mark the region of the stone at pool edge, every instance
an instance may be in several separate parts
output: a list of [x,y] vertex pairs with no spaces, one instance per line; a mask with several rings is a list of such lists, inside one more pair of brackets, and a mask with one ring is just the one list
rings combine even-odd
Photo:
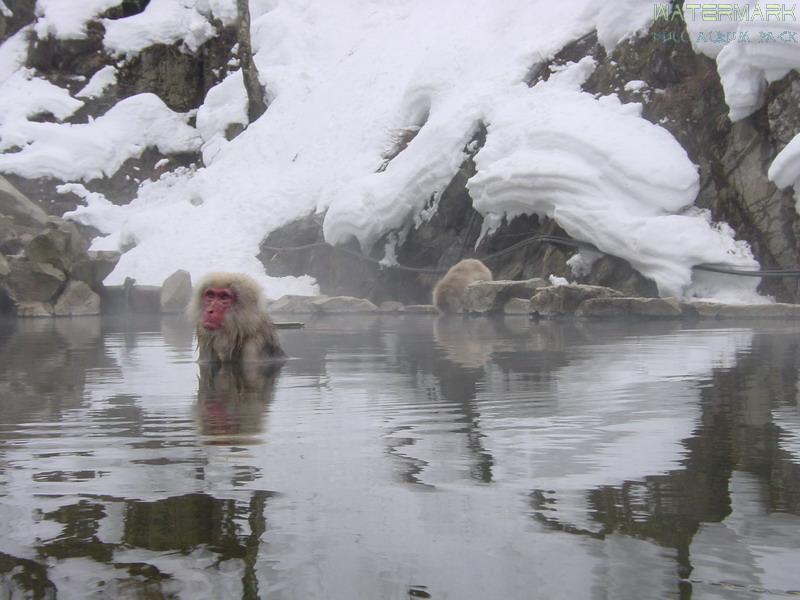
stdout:
[[540,289],[551,286],[548,282],[540,277],[526,280],[508,280],[478,281],[467,286],[464,301],[464,313],[476,315],[496,313],[503,313],[507,302],[512,298],[523,298],[528,299]]
[[327,296],[284,295],[276,300],[267,303],[267,310],[271,313],[313,313],[314,310],[312,305],[315,301],[329,297]]
[[96,293],[84,282],[75,280],[69,282],[55,304],[53,314],[57,316],[88,316],[99,315],[101,302],[100,296]]
[[311,307],[314,313],[331,314],[377,313],[379,309],[376,305],[367,299],[348,296],[335,296],[318,299],[312,302]]
[[418,304],[416,305],[406,305],[403,311],[405,315],[406,314],[439,314],[438,309],[434,305],[424,304]]
[[177,270],[164,281],[161,287],[159,301],[161,313],[181,313],[185,311],[191,299],[192,293],[192,283],[190,273],[184,270]]
[[625,296],[620,292],[609,287],[581,284],[554,285],[539,288],[530,298],[530,312],[532,316],[543,318],[555,318],[572,316],[585,301],[595,298],[619,298]]
[[503,308],[503,314],[508,315],[530,315],[530,300],[522,298],[510,298],[505,304]]
[[680,302],[674,298],[610,297],[594,297],[580,303],[575,312],[576,317],[597,318],[624,317],[639,317],[657,319],[680,319],[685,316]]
[[681,302],[674,298],[605,297],[589,299],[580,304],[574,315],[583,318],[603,318],[626,317],[657,319],[712,319],[716,320],[735,319],[800,319],[800,304],[775,303],[769,304],[751,304],[739,305],[697,301],[693,302]]
[[54,316],[54,309],[52,304],[34,301],[23,301],[18,303],[15,308],[16,316],[22,318],[41,318],[45,317],[50,318]]
[[723,304],[708,302],[686,302],[681,304],[686,316],[703,319],[800,319],[800,304],[779,303],[765,304],[747,304],[743,305]]
[[384,301],[378,306],[380,313],[387,313],[391,314],[396,313],[400,313],[405,311],[405,307],[403,303],[396,301]]

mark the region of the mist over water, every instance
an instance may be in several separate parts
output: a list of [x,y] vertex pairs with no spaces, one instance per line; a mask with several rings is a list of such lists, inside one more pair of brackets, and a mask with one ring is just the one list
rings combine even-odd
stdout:
[[282,366],[210,369],[197,364],[191,326],[181,318],[0,320],[0,596],[151,598],[476,598],[779,598],[799,589],[796,546],[800,535],[800,410],[796,393],[800,352],[798,326],[775,323],[689,326],[663,323],[535,323],[523,318],[461,320],[419,316],[328,317],[308,321],[305,329],[280,331],[291,359]]

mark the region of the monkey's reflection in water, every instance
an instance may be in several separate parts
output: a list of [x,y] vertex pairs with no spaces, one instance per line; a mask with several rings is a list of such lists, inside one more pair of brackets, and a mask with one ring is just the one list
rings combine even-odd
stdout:
[[273,398],[276,383],[284,362],[230,363],[218,363],[201,364],[198,391],[197,410],[200,432],[208,438],[207,443],[217,445],[252,443],[263,429],[263,421]]
[[443,315],[437,318],[434,322],[433,334],[437,346],[443,350],[447,358],[454,363],[468,369],[482,368],[490,359],[494,348],[494,343],[497,338],[496,324],[492,321],[487,319],[465,319],[458,316]]

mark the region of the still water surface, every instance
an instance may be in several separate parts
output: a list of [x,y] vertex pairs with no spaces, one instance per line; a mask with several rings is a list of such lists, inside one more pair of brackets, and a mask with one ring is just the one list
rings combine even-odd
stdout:
[[280,369],[208,372],[196,363],[191,328],[182,318],[125,320],[84,318],[0,323],[0,598],[242,598],[299,599],[757,598],[800,596],[800,409],[798,405],[799,327],[793,324],[716,325],[531,323],[522,317],[493,321],[410,316],[326,318],[309,321],[305,329],[281,332],[291,359]]

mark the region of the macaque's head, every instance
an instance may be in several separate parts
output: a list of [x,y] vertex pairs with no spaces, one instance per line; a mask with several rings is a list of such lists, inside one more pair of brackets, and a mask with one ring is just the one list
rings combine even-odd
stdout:
[[205,329],[215,331],[221,327],[227,313],[235,304],[237,300],[235,292],[230,288],[219,288],[209,287],[202,291],[202,313],[200,322]]
[[258,322],[263,308],[263,299],[261,289],[258,283],[248,276],[237,273],[211,273],[201,280],[196,288],[190,308],[190,315],[197,326],[210,333],[221,329],[252,330]]

